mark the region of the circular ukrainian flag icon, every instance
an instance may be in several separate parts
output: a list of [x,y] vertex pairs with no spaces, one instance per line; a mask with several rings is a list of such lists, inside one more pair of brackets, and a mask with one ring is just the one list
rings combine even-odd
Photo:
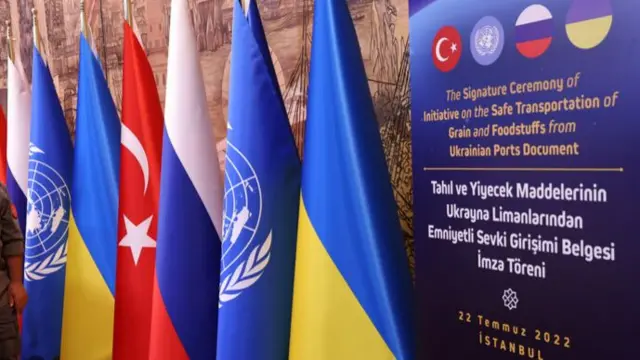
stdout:
[[553,25],[553,18],[549,10],[542,5],[535,4],[526,8],[518,17],[516,23],[515,32],[516,46],[519,52],[524,56],[528,58],[536,58],[543,54],[549,47],[552,41]]
[[583,49],[590,49],[595,47],[601,43],[607,36],[611,28],[613,20],[612,8],[610,0],[574,0],[568,12],[566,20],[566,29],[567,35],[572,44],[578,48]]

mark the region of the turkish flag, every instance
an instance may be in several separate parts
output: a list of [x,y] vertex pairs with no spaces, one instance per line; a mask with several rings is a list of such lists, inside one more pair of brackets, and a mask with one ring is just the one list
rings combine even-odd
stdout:
[[437,69],[443,72],[448,72],[454,69],[458,63],[460,59],[462,51],[462,41],[459,33],[456,28],[449,26],[444,26],[437,32],[432,44],[432,59]]
[[121,150],[119,220],[116,282],[113,360],[135,360],[148,359],[151,316],[152,291],[155,268],[155,240],[157,236],[157,225],[162,145],[163,127],[163,114],[152,69],[141,45],[130,25],[124,22],[122,127]]

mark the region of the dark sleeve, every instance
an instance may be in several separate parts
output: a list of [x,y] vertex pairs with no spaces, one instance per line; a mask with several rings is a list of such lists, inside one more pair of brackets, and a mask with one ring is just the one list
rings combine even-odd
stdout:
[[2,189],[0,191],[0,227],[1,231],[0,235],[2,243],[2,257],[5,258],[15,256],[23,255],[25,245],[23,236],[18,223],[12,214],[11,207],[11,203],[6,190]]

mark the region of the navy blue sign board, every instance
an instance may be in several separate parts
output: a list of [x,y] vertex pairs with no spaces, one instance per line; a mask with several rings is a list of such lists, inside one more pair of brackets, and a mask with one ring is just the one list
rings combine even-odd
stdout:
[[640,90],[640,0],[410,0],[410,25],[413,163],[420,358],[438,360],[567,359],[640,360],[640,231]]

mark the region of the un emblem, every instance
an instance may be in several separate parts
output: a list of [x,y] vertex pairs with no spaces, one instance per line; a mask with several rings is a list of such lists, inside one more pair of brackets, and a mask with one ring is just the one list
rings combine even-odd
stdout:
[[471,52],[475,60],[481,65],[485,66],[494,63],[500,56],[504,46],[504,31],[502,25],[495,17],[489,16],[485,16],[477,22],[471,34]]
[[497,50],[499,42],[501,41],[500,34],[497,27],[489,25],[485,25],[476,32],[475,43],[476,51],[482,56],[493,54]]
[[219,294],[219,307],[236,298],[246,289],[250,287],[260,278],[269,262],[271,246],[271,232],[263,238],[258,238],[263,202],[259,179],[253,167],[246,157],[234,146],[228,141],[227,146],[225,180],[223,232],[221,263],[221,280]]
[[67,236],[69,224],[70,190],[61,175],[52,167],[45,162],[46,154],[35,145],[30,144],[29,155],[30,153],[28,176],[27,212],[26,227],[25,276],[26,281],[40,280],[64,267],[67,259]]

